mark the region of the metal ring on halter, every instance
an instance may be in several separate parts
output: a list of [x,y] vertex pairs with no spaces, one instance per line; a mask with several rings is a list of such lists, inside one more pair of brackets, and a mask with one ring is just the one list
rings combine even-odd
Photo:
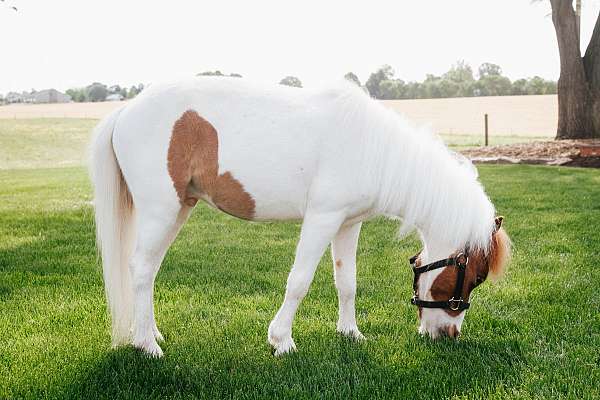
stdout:
[[454,311],[455,311],[459,310],[460,306],[460,305],[464,300],[461,298],[457,300],[453,297],[448,301],[449,307],[450,309]]

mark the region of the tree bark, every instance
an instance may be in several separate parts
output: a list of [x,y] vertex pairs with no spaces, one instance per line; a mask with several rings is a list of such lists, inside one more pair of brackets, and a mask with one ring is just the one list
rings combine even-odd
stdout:
[[598,112],[600,105],[599,85],[600,81],[600,28],[599,19],[596,23],[593,36],[584,58],[581,57],[579,38],[576,15],[572,5],[572,0],[550,0],[552,8],[552,19],[554,24],[558,42],[561,72],[558,82],[558,109],[559,113],[556,139],[568,139],[600,137],[600,116]]

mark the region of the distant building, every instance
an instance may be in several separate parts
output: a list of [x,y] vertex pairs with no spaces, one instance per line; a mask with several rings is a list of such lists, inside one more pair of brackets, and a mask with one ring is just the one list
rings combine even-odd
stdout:
[[66,103],[72,101],[71,96],[66,94],[62,93],[55,89],[48,89],[32,93],[31,95],[34,103]]
[[64,94],[60,92],[55,89],[45,89],[47,90],[27,92],[25,91],[21,93],[11,92],[8,93],[5,98],[5,102],[9,104],[12,103],[65,103],[71,101],[71,96]]
[[121,94],[117,93],[113,93],[115,94],[111,94],[106,97],[105,101],[122,101],[124,98]]

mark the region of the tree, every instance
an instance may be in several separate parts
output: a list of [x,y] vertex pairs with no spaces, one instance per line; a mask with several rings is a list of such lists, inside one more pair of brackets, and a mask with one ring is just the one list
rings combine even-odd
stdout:
[[136,97],[139,92],[137,86],[133,85],[133,87],[132,85],[128,91],[127,96],[128,100],[129,99]]
[[458,83],[468,82],[472,82],[474,80],[473,73],[472,69],[469,64],[459,59],[454,65],[452,65],[450,70],[443,75],[443,79],[444,78],[451,80]]
[[345,79],[355,84],[360,87],[362,86],[359,79],[356,74],[352,73],[354,72],[349,72],[344,75],[344,77]]
[[299,78],[292,76],[286,76],[286,77],[282,79],[279,83],[283,85],[300,88],[302,88],[302,84]]
[[109,93],[112,94],[120,94],[121,90],[122,90],[120,86],[117,84],[118,85],[113,85],[108,88]]
[[501,68],[498,64],[489,63],[485,63],[481,64],[478,70],[478,74],[480,78],[488,76],[501,76],[502,74]]
[[512,83],[511,91],[511,95],[526,95],[527,93],[527,86],[528,82],[527,79],[518,79]]
[[99,102],[104,101],[109,93],[107,87],[100,83],[96,82],[91,85],[87,87],[87,97],[90,101],[95,102]]
[[389,80],[384,80],[379,83],[379,98],[384,100],[397,99],[403,98],[406,89],[405,86],[405,82],[400,79],[387,79]]
[[474,84],[475,82],[471,66],[465,62],[461,60],[452,65],[451,69],[442,76],[442,81],[437,83],[442,86],[438,91],[440,95],[439,97],[469,97],[474,95]]
[[560,75],[557,86],[558,96],[558,123],[556,139],[568,139],[600,137],[600,16],[597,18],[591,39],[582,58],[580,48],[579,21],[571,0],[550,0],[552,11],[552,20],[556,31],[560,60]]
[[218,70],[214,71],[208,71],[202,72],[197,74],[197,76],[224,76],[222,72]]
[[511,82],[509,78],[499,75],[488,75],[484,74],[477,82],[475,86],[477,92],[479,96],[502,96],[511,94],[512,88]]
[[379,87],[381,82],[387,80],[393,79],[395,73],[391,66],[387,65],[384,65],[375,72],[371,74],[365,84],[368,91],[371,96],[378,99],[381,98],[380,88]]

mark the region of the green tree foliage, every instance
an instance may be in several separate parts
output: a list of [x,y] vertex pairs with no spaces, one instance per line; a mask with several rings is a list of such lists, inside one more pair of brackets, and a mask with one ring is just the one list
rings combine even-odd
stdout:
[[292,76],[288,76],[284,78],[279,82],[279,83],[283,85],[300,88],[302,87],[302,84],[299,78]]
[[104,101],[109,93],[108,89],[107,89],[106,85],[96,82],[87,87],[87,97],[89,101],[94,102],[99,102]]
[[481,64],[478,70],[479,76],[480,78],[486,76],[501,76],[502,74],[501,68],[499,65],[491,63],[484,63],[482,64]]
[[128,90],[127,94],[127,98],[130,99],[135,97],[144,89],[144,85],[140,83],[136,86],[134,85]]
[[242,76],[241,74],[237,73],[231,73],[228,75],[223,74],[220,70],[215,70],[217,71],[207,71],[199,73],[195,76],[225,76],[241,78]]
[[365,84],[366,87],[371,96],[377,98],[381,98],[380,86],[380,82],[393,79],[395,73],[391,66],[387,65],[384,65],[375,72],[371,74]]
[[104,101],[109,94],[120,94],[124,99],[133,98],[144,89],[144,84],[133,85],[130,89],[116,85],[107,86],[100,83],[96,82],[84,88],[72,88],[67,90],[66,94],[70,95],[73,101],[78,102],[86,102],[90,101],[93,102]]
[[75,102],[83,102],[87,101],[87,92],[85,88],[71,88],[66,91],[66,94],[70,95],[72,100]]
[[501,67],[492,63],[484,63],[478,69],[478,79],[475,79],[472,67],[463,61],[459,61],[440,77],[429,73],[423,82],[406,82],[396,77],[392,68],[388,65],[383,66],[371,74],[365,85],[372,97],[379,99],[406,99],[484,96],[521,95],[530,94],[556,94],[556,82],[537,77],[516,80],[513,84],[508,77],[502,75]]
[[356,74],[352,73],[354,72],[349,72],[344,75],[344,77],[345,79],[355,84],[360,87],[362,86],[359,79]]
[[218,70],[214,71],[205,71],[197,74],[197,76],[224,76],[222,72]]

